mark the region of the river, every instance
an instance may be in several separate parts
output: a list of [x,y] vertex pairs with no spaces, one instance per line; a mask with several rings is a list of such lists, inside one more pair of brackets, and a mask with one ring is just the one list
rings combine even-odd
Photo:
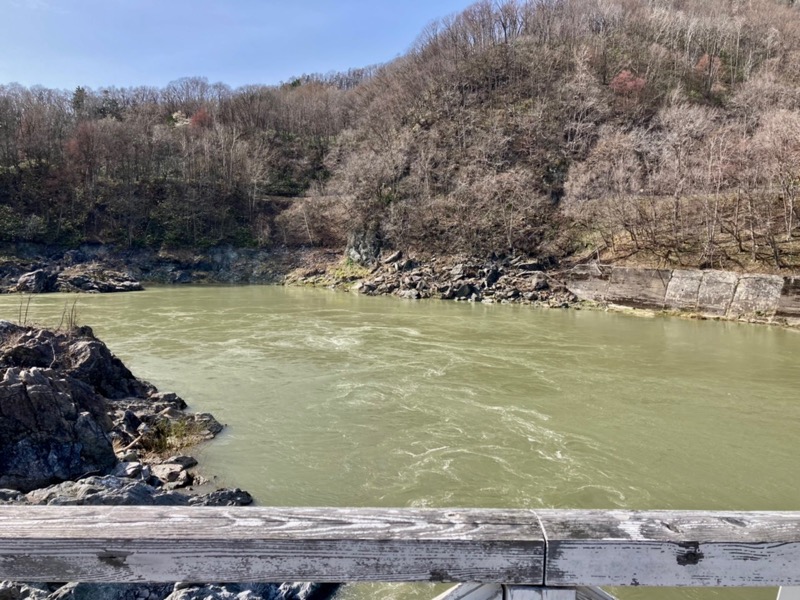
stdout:
[[[800,510],[800,437],[800,334],[778,328],[669,318],[642,318],[594,311],[533,309],[526,307],[372,298],[324,290],[256,286],[248,287],[157,287],[141,293],[89,296],[37,296],[27,310],[27,320],[54,326],[76,299],[79,322],[89,325],[137,375],[184,397],[194,410],[211,412],[229,426],[224,434],[198,452],[203,468],[222,484],[246,488],[264,505],[343,506]],[[687,591],[617,590],[623,598],[775,598],[775,590]],[[440,586],[352,586],[340,598],[432,598]],[[0,297],[1,317],[17,320],[26,309],[18,296]]]

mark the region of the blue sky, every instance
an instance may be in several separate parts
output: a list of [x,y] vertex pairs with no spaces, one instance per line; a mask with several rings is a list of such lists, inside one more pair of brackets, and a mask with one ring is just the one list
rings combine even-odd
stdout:
[[38,84],[58,88],[149,85],[162,86],[182,76],[203,76],[235,87],[250,83],[276,84],[298,74],[340,70],[388,61],[407,50],[428,22],[461,10],[472,4],[472,0],[286,0],[0,0],[0,83],[17,82],[27,86]]

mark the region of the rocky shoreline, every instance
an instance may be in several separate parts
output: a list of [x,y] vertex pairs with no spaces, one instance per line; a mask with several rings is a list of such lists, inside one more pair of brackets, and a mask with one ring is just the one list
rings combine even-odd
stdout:
[[[196,472],[197,461],[182,451],[217,435],[224,427],[209,414],[189,412],[186,403],[174,393],[162,393],[150,384],[135,377],[86,326],[70,331],[51,331],[0,321],[0,505],[137,505],[244,506],[254,502],[249,493],[239,489],[202,490],[208,481]],[[186,584],[164,585],[95,585],[68,583],[36,584],[1,582],[0,600],[130,600],[139,599],[160,600],[229,599],[248,600],[312,600],[330,597],[336,586],[297,583],[245,585]]]
[[743,274],[713,270],[659,269],[620,267],[611,265],[583,264],[564,270],[554,270],[538,261],[522,257],[480,260],[466,257],[433,257],[419,259],[394,252],[370,268],[343,268],[340,264],[326,269],[316,267],[295,270],[286,277],[286,284],[330,287],[372,296],[389,295],[411,300],[434,299],[487,303],[520,304],[546,308],[583,308],[630,312],[643,315],[659,314],[704,319],[726,320],[800,328],[800,277],[763,274]]
[[328,265],[337,262],[341,253],[325,250],[267,250],[220,247],[200,251],[178,250],[121,250],[105,245],[86,245],[73,249],[26,244],[0,246],[0,293],[28,292],[33,293],[68,292],[101,293],[136,291],[143,289],[141,282],[164,284],[257,284],[282,283],[286,274],[298,268],[321,264]]
[[436,299],[471,302],[532,305],[553,308],[566,308],[576,306],[579,300],[554,274],[546,271],[545,265],[535,260],[521,257],[514,258],[482,260],[459,257],[433,257],[422,260],[405,256],[399,251],[387,256],[370,269],[301,269],[289,274],[286,279],[286,284],[335,287],[371,296],[391,295],[410,300]]
[[55,291],[100,293],[142,290],[141,282],[165,284],[201,283],[306,285],[352,291],[371,296],[390,295],[411,300],[432,298],[457,301],[527,305],[550,308],[584,308],[632,311],[636,314],[660,314],[707,319],[730,320],[795,327],[800,327],[800,277],[792,275],[756,274],[709,270],[640,268],[588,263],[564,269],[527,257],[495,257],[484,259],[460,256],[408,256],[398,251],[378,257],[366,266],[331,250],[309,249],[272,251],[223,247],[198,252],[133,250],[119,251],[103,245],[87,245],[73,251],[55,248],[20,246],[5,249],[13,258],[0,259],[0,293],[22,292],[41,293]]

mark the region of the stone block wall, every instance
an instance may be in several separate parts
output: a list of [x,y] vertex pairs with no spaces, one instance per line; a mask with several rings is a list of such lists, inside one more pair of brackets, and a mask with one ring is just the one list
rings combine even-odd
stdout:
[[686,270],[644,269],[591,264],[578,266],[565,274],[565,282],[569,290],[581,299],[640,308],[676,310],[734,319],[743,318],[778,318],[800,325],[800,277],[785,277],[763,274],[739,274],[725,271],[707,270]]

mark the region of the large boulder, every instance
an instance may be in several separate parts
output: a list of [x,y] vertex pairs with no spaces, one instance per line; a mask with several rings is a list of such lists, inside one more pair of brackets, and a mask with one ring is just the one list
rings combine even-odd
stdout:
[[6,370],[0,386],[0,487],[28,491],[57,482],[73,479],[92,473],[107,473],[117,462],[109,435],[112,424],[106,413],[105,402],[86,384],[48,369],[11,367]]
[[59,274],[55,286],[58,291],[69,292],[110,293],[133,291],[141,291],[143,288],[140,282],[129,275],[121,272],[109,270],[95,265],[90,268],[77,267],[69,269]]
[[56,291],[56,285],[57,275],[41,269],[23,274],[19,278],[16,285],[16,291],[20,292],[39,293],[47,293]]
[[138,380],[117,357],[113,355],[104,343],[92,337],[71,341],[66,350],[66,372],[71,376],[90,385],[98,392],[110,399],[119,399],[129,397],[141,397],[152,391],[152,387]]

